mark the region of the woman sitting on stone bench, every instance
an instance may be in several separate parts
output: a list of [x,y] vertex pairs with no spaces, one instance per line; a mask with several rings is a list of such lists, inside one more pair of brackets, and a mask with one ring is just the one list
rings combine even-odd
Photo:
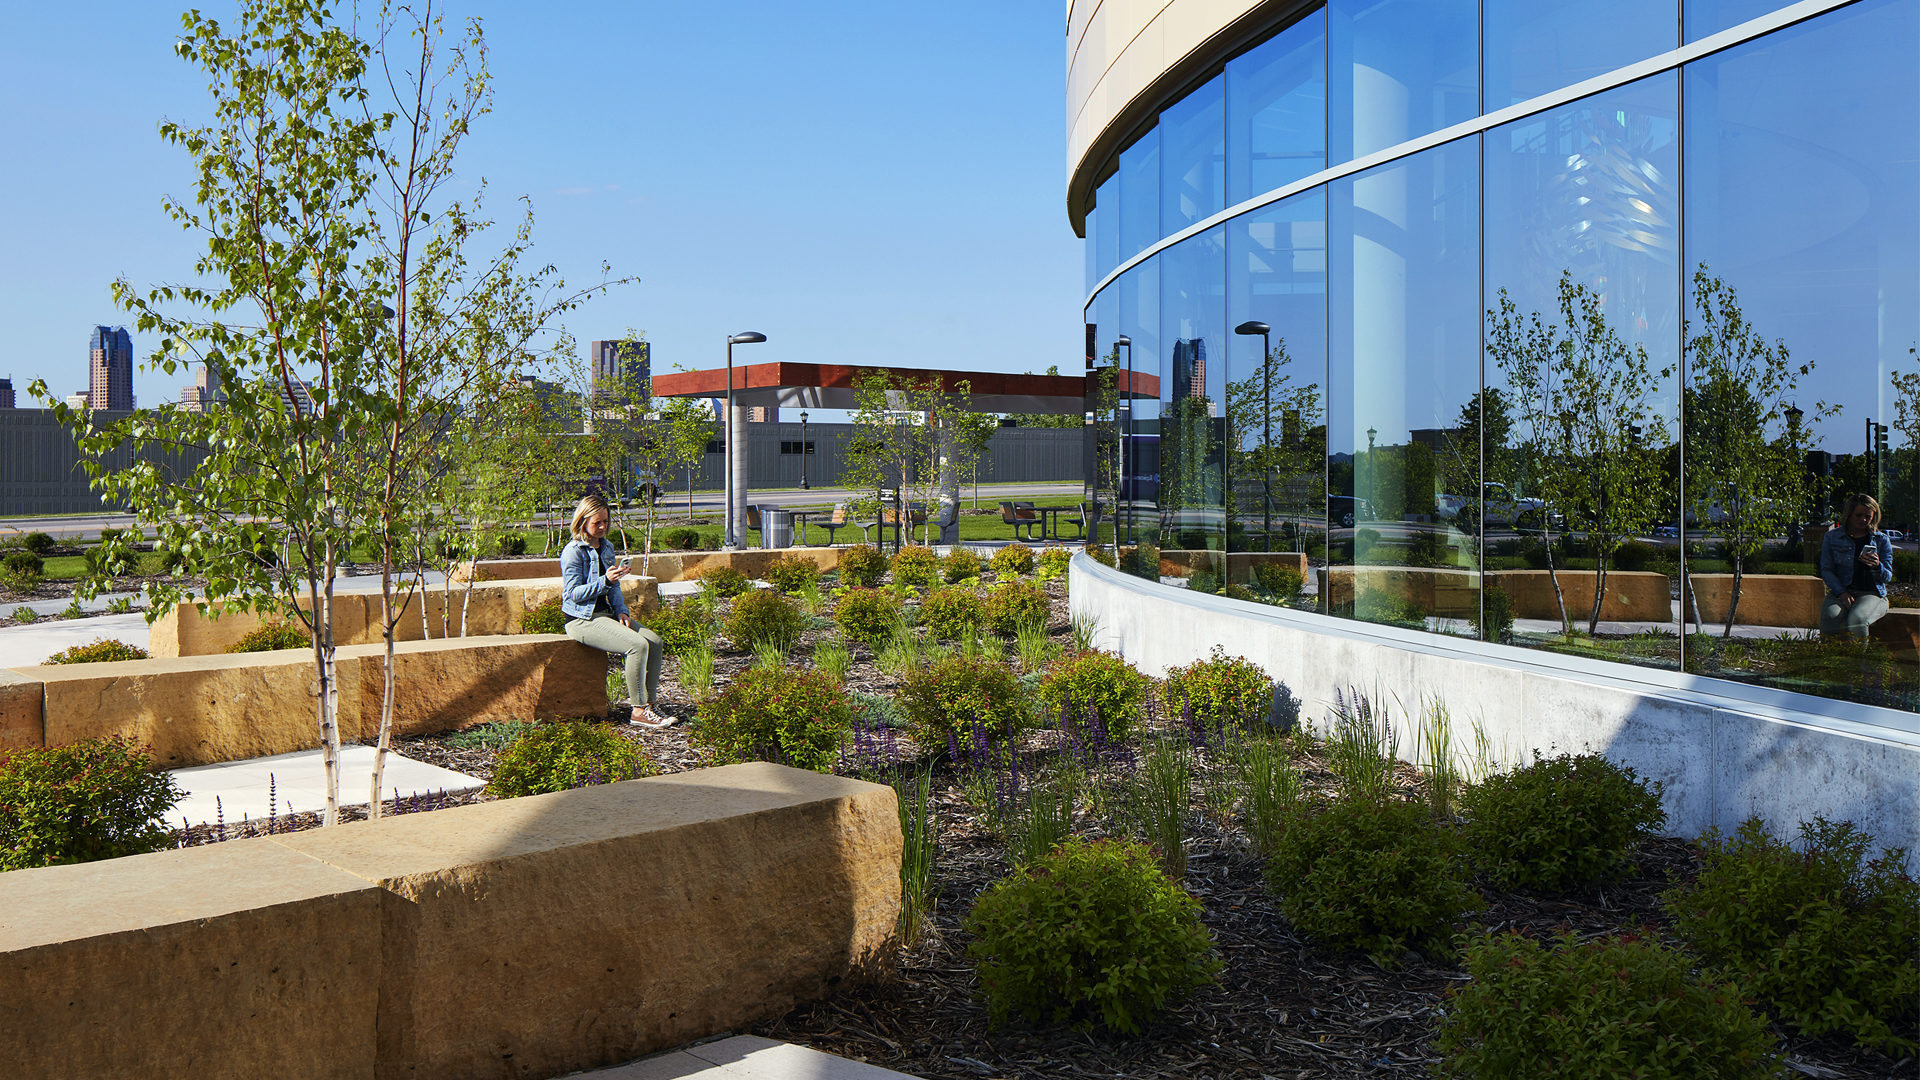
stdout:
[[630,570],[606,540],[611,518],[609,506],[600,495],[589,495],[580,500],[571,519],[571,540],[561,553],[562,611],[568,618],[563,630],[569,637],[588,646],[625,655],[624,672],[630,698],[613,706],[631,705],[630,722],[645,728],[670,727],[676,720],[652,709],[662,668],[664,649],[662,638],[639,624],[629,612],[619,582]]
[[1828,531],[1822,540],[1819,569],[1828,591],[1821,610],[1820,624],[1822,636],[1848,635],[1865,639],[1871,625],[1888,612],[1887,586],[1892,577],[1892,555],[1890,539],[1878,529],[1882,509],[1873,497],[1857,493],[1846,500],[1839,526]]

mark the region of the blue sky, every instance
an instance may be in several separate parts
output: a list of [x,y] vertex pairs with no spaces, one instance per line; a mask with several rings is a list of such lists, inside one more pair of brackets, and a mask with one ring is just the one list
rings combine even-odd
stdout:
[[[1022,371],[1079,364],[1083,255],[1064,214],[1064,5],[1028,0],[943,5],[911,3],[673,2],[530,4],[454,0],[447,13],[484,19],[497,98],[461,154],[462,191],[484,177],[495,219],[511,224],[521,195],[533,201],[536,263],[553,262],[574,285],[598,279],[602,261],[640,280],[565,318],[581,342],[638,327],[652,341],[656,371],[721,365],[726,333],[759,329],[770,341],[735,352],[737,360],[886,364]],[[176,3],[123,0],[117,3],[24,6],[11,12],[0,52],[0,134],[12,165],[0,173],[7,289],[0,290],[0,316],[11,331],[0,370],[20,390],[39,376],[59,395],[86,387],[86,340],[93,325],[129,322],[107,291],[116,276],[140,286],[186,279],[200,245],[162,213],[162,195],[191,195],[189,161],[155,133],[161,118],[193,123],[209,115],[204,75],[171,53],[180,27]],[[136,371],[135,392],[143,406],[174,399],[185,378]],[[136,357],[143,359],[156,340],[136,333]],[[232,7],[215,1],[201,8],[218,19]]]

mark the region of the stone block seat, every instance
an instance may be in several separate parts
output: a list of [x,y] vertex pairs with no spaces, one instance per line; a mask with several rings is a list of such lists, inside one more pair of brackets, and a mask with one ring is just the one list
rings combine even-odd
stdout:
[[[774,559],[784,556],[812,559],[825,573],[837,569],[844,548],[799,546],[780,549],[745,549],[734,551],[657,551],[651,556],[647,574],[661,582],[688,580],[710,566],[721,565],[730,566],[753,578],[763,578],[768,564]],[[462,564],[455,569],[453,577],[457,583],[475,576],[482,582],[549,578],[557,581],[560,574],[559,559],[538,559],[486,560]]]

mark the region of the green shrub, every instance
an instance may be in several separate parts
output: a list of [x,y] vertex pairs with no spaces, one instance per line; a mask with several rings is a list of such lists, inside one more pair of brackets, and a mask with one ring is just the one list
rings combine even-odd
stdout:
[[30,624],[38,621],[42,617],[30,607],[20,606],[15,609],[12,616],[15,621],[22,624]]
[[44,663],[58,665],[147,659],[149,655],[146,650],[115,639],[99,639],[90,643],[71,646],[50,656]]
[[1511,643],[1515,618],[1512,597],[1503,587],[1495,585],[1486,587],[1483,593],[1484,623],[1478,617],[1474,620],[1483,640],[1499,643]]
[[519,631],[524,634],[552,634],[564,632],[567,617],[562,608],[560,597],[556,596],[548,599],[536,606],[523,611],[519,624]]
[[1658,785],[1641,781],[1632,769],[1616,765],[1597,753],[1542,759],[1536,750],[1534,762],[1505,774],[1493,776],[1461,792],[1461,807],[1468,820],[1463,834],[1476,863],[1488,880],[1500,888],[1555,893],[1605,883],[1621,875],[1638,843],[1666,822]]
[[1023,626],[1046,626],[1049,614],[1049,602],[1046,593],[1038,587],[1018,580],[1000,582],[988,595],[985,602],[986,619],[995,632],[1005,637],[1014,637]]
[[984,564],[980,556],[969,548],[955,546],[945,558],[942,565],[945,580],[950,583],[957,583],[979,578],[984,571]]
[[154,768],[146,750],[118,736],[107,739],[90,739],[64,746],[17,750],[0,767],[0,871],[98,860],[159,850],[171,845],[171,835],[159,821],[184,795],[170,776]]
[[1298,597],[1304,586],[1304,578],[1296,564],[1288,563],[1256,563],[1252,569],[1255,582],[1262,590],[1285,602],[1289,602]]
[[1143,705],[1150,680],[1125,659],[1106,652],[1086,651],[1062,659],[1049,669],[1037,689],[1037,695],[1054,714],[1070,722],[1082,725],[1089,723],[1095,711],[1109,739],[1124,740],[1143,716]]
[[895,582],[924,587],[933,584],[939,572],[940,558],[932,548],[922,545],[908,545],[898,552],[892,560],[892,571]]
[[1430,530],[1420,530],[1412,533],[1407,541],[1407,564],[1416,567],[1438,567],[1452,565],[1452,552],[1444,542],[1442,533]]
[[745,593],[752,587],[750,581],[743,572],[729,565],[717,564],[698,570],[693,576],[700,584],[701,588],[723,598],[737,597]]
[[44,532],[35,531],[24,534],[20,539],[21,546],[33,554],[44,556],[55,546],[54,538]]
[[669,604],[662,604],[655,612],[641,617],[643,624],[660,636],[667,655],[679,656],[701,647],[709,645],[713,632],[708,609],[694,600],[687,599]]
[[719,695],[701,708],[699,722],[692,734],[692,741],[711,750],[719,761],[764,760],[824,772],[832,770],[838,748],[852,724],[852,707],[840,683],[821,671],[810,669],[755,669],[742,673]]
[[1137,1034],[1170,1001],[1214,980],[1220,969],[1210,935],[1199,919],[1200,904],[1162,873],[1151,851],[1135,843],[1070,839],[988,889],[965,919],[965,927],[976,939],[969,948],[992,1022],[999,1024],[1014,1016],[1033,1022]]
[[1186,580],[1186,588],[1192,592],[1211,594],[1219,594],[1225,590],[1221,577],[1211,566],[1203,565],[1191,571]]
[[[1072,555],[1067,549],[1055,546],[1044,549],[1038,554],[1036,576],[1042,580],[1050,580],[1067,574],[1070,566]],[[1090,546],[1087,550],[1090,556],[1110,567],[1114,565],[1113,553],[1100,548]]]
[[849,548],[842,556],[838,568],[839,577],[844,582],[853,586],[870,587],[878,584],[889,568],[889,559],[874,546],[863,544]]
[[525,555],[527,548],[527,541],[525,535],[518,533],[505,533],[498,538],[497,547],[499,555],[512,557]]
[[1629,540],[1619,545],[1613,553],[1612,562],[1613,568],[1623,571],[1632,572],[1643,571],[1654,562],[1659,553],[1653,546],[1639,540]]
[[991,559],[991,568],[996,575],[1002,577],[1023,576],[1033,571],[1036,559],[1033,549],[1022,543],[1016,541],[996,551]]
[[0,561],[0,583],[12,590],[20,592],[29,592],[42,581],[44,573],[44,563],[40,556],[28,551],[10,551]]
[[784,653],[795,645],[806,627],[807,617],[793,600],[774,590],[756,590],[736,599],[729,614],[726,625],[726,635],[737,649],[752,650],[764,646]]
[[1348,797],[1336,801],[1302,801],[1289,808],[1265,871],[1269,888],[1281,896],[1281,910],[1294,926],[1334,947],[1365,951],[1383,965],[1392,965],[1408,949],[1443,954],[1458,918],[1483,904],[1466,882],[1458,835],[1436,823],[1423,806],[1407,801]]
[[808,585],[817,581],[821,572],[818,564],[809,558],[796,555],[783,555],[771,560],[766,569],[766,579],[783,592],[790,594],[800,592]]
[[511,744],[528,731],[537,726],[534,722],[514,719],[490,721],[453,733],[443,740],[447,746],[462,749],[484,749],[499,750]]
[[853,588],[838,599],[833,612],[834,620],[849,638],[877,648],[891,637],[900,619],[900,602],[891,592],[869,588]]
[[1920,582],[1920,553],[1912,552],[1896,551],[1893,558],[1894,580],[1909,583]]
[[954,655],[917,667],[907,674],[901,696],[901,708],[916,740],[927,750],[944,751],[949,745],[949,732],[962,748],[972,747],[976,721],[984,735],[995,741],[1005,741],[1027,721],[1026,697],[1011,670],[990,660]]
[[[954,640],[970,634],[987,623],[986,607],[979,596],[969,588],[947,587],[930,592],[920,605],[920,618],[940,639]],[[898,573],[898,564],[896,560],[896,577]]]
[[1706,860],[1697,879],[1662,898],[1676,933],[1709,964],[1732,974],[1775,1016],[1812,1036],[1841,1035],[1894,1056],[1914,1056],[1920,1013],[1920,886],[1901,871],[1906,851],[1892,848],[1876,859],[1865,859],[1873,838],[1846,822],[1835,824],[1819,818],[1801,825],[1802,851],[1770,836],[1760,819],[1747,820],[1730,839],[1711,831],[1701,841]]
[[609,726],[572,721],[535,724],[524,731],[497,756],[495,772],[486,790],[496,796],[507,798],[567,790],[577,787],[624,780],[658,772],[638,746],[621,737]]
[[1272,696],[1273,680],[1256,664],[1247,658],[1226,656],[1223,646],[1215,645],[1209,658],[1169,669],[1161,690],[1166,716],[1181,716],[1190,708],[1192,721],[1211,728],[1229,725],[1240,727],[1263,725]]
[[284,621],[275,620],[266,622],[246,634],[224,651],[234,654],[309,648],[312,644],[312,634],[303,626],[296,626]]
[[662,531],[661,540],[664,547],[675,550],[699,550],[701,546],[701,536],[698,530],[690,527],[676,527]]
[[1118,557],[1118,567],[1122,572],[1158,581],[1160,576],[1160,558],[1159,549],[1151,543],[1141,542],[1134,546],[1120,549]]
[[1438,1029],[1439,1076],[1475,1080],[1482,1077],[1553,1077],[1568,1080],[1613,1080],[1629,1076],[1649,1080],[1757,1080],[1782,1076],[1774,1038],[1733,987],[1693,979],[1690,959],[1680,952],[1631,935],[1580,942],[1568,932],[1550,949],[1523,935],[1510,934],[1472,939],[1464,951],[1471,982],[1450,991],[1449,1002]]

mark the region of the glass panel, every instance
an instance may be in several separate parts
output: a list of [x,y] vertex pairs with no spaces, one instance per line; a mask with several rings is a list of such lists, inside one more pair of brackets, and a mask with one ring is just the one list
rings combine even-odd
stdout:
[[1485,482],[1480,501],[1457,511],[1484,529],[1488,611],[1511,610],[1513,628],[1498,635],[1517,644],[1677,669],[1679,625],[1673,603],[1680,541],[1665,528],[1678,524],[1678,345],[1679,339],[1677,77],[1670,72],[1490,130],[1485,135],[1485,205],[1502,208],[1485,225],[1486,393],[1484,400]]
[[1121,520],[1117,523],[1123,545],[1145,544],[1145,548],[1122,554],[1121,569],[1158,581],[1157,533],[1159,516],[1160,463],[1160,393],[1163,382],[1159,368],[1160,316],[1159,257],[1155,256],[1132,268],[1105,291],[1117,293],[1116,327],[1129,341],[1119,346],[1123,368],[1129,368],[1143,395],[1132,400],[1126,425],[1125,473],[1121,492]]
[[[1920,114],[1920,6],[1907,1],[1855,4],[1701,60],[1686,69],[1686,242],[1689,311],[1687,498],[1702,556],[1687,561],[1704,631],[1686,642],[1689,667],[1702,673],[1915,710],[1914,609],[1920,606],[1912,541],[1889,539],[1916,529],[1920,383]],[[1894,563],[1889,614],[1880,615],[1875,572],[1858,579],[1850,530],[1829,531],[1855,492],[1878,500]],[[1829,541],[1835,579],[1821,584],[1820,554]],[[1865,647],[1839,639],[1857,633],[1870,623]],[[1710,340],[1748,344],[1744,355]],[[1887,452],[1877,452],[1884,424]]]
[[1121,345],[1118,323],[1121,288],[1118,281],[1103,290],[1085,310],[1091,349],[1100,359],[1100,366],[1116,368],[1114,391],[1103,400],[1099,450],[1097,469],[1099,474],[1096,515],[1099,527],[1089,533],[1099,545],[1111,548],[1115,542],[1116,515],[1114,511],[1124,484],[1124,450],[1129,412],[1127,400],[1119,391],[1127,385],[1124,374],[1131,347]]
[[1329,544],[1325,602],[1335,614],[1455,634],[1472,634],[1479,615],[1478,545],[1441,512],[1463,475],[1475,473],[1477,439],[1465,427],[1479,387],[1479,168],[1477,140],[1465,138],[1329,184],[1330,279]]
[[1226,519],[1224,497],[1225,465],[1225,231],[1222,225],[1160,253],[1162,414],[1160,453],[1160,540],[1164,557],[1193,570],[1210,569],[1217,584],[1222,564],[1214,554],[1225,550]]
[[1102,274],[1099,268],[1098,253],[1099,244],[1098,229],[1099,209],[1097,205],[1087,211],[1085,222],[1085,238],[1083,243],[1085,291],[1090,292],[1097,284]]
[[[1326,468],[1325,376],[1326,360],[1326,234],[1324,189],[1313,189],[1228,223],[1228,322],[1231,327],[1227,396],[1231,551],[1305,553],[1314,568],[1325,564]],[[1281,605],[1300,602],[1275,575],[1240,570],[1236,559],[1231,577],[1240,582],[1245,575],[1258,598]],[[1250,567],[1266,562],[1285,566],[1286,560],[1245,559]],[[1244,537],[1236,535],[1235,523],[1244,527]]]
[[[1095,243],[1095,284],[1119,266],[1119,217],[1120,185],[1118,172],[1100,185],[1096,193],[1096,205],[1100,213],[1100,226]],[[1089,237],[1092,241],[1096,235],[1090,225]]]
[[1325,11],[1319,10],[1226,65],[1228,173],[1226,203],[1232,205],[1315,174],[1325,167],[1326,124]]
[[1601,5],[1588,0],[1484,0],[1485,111],[1490,112],[1581,81],[1674,48],[1678,44],[1679,20],[1676,0],[1611,0]]
[[1685,40],[1691,42],[1787,6],[1790,0],[1685,0],[1683,5]]
[[1348,161],[1474,117],[1479,103],[1477,67],[1478,0],[1330,0],[1329,19],[1328,111],[1330,164]]
[[1118,176],[1120,185],[1117,264],[1130,258],[1159,240],[1162,234],[1159,229],[1159,130],[1155,127],[1122,152],[1119,158]]
[[1225,207],[1225,131],[1224,76],[1218,76],[1163,111],[1160,118],[1162,173],[1161,236],[1170,235],[1215,214]]

